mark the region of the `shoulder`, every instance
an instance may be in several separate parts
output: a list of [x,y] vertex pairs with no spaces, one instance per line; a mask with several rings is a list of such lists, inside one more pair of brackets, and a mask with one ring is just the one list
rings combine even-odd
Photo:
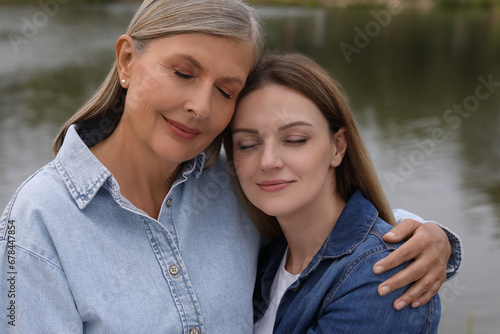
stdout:
[[63,203],[68,201],[70,197],[64,184],[52,161],[33,174],[19,186],[2,214],[0,222],[0,241],[6,241],[7,231],[15,229],[15,242],[18,249],[24,251],[31,256],[47,259],[56,263],[57,253],[52,243],[50,235],[50,224],[56,223],[59,219],[59,213],[65,211],[68,207]]
[[45,208],[51,203],[60,203],[61,195],[68,192],[55,166],[55,162],[51,161],[46,165],[33,174],[18,187],[7,206],[2,216],[2,220],[7,216],[15,212],[21,213],[38,208],[39,209]]
[[65,212],[72,203],[71,197],[54,164],[54,160],[43,167],[32,175],[20,185],[10,200],[1,217],[0,224],[0,238],[5,236],[5,230],[10,220],[16,223],[18,244],[24,243],[30,237],[47,228],[46,224],[53,223],[59,220],[60,213]]
[[215,206],[221,205],[224,206],[234,208],[240,204],[234,192],[232,185],[231,177],[226,165],[225,157],[220,156],[213,166],[201,172],[197,178],[195,173],[189,176],[187,184],[189,190],[194,191],[196,196],[201,202],[206,201]]
[[409,265],[409,261],[381,274],[374,274],[373,269],[375,263],[389,255],[393,251],[397,249],[402,243],[395,244],[387,242],[383,240],[383,235],[393,227],[381,219],[377,217],[363,240],[354,249],[351,253],[344,256],[335,261],[325,263],[328,267],[329,276],[335,276],[336,280],[332,286],[331,295],[334,299],[354,289],[362,287],[374,286],[372,293],[377,294],[377,286],[381,283]]
[[354,251],[353,255],[357,254],[359,255],[364,253],[368,250],[372,250],[375,252],[380,252],[385,253],[384,256],[391,252],[395,250],[403,244],[403,242],[397,243],[391,243],[384,240],[383,236],[392,229],[393,226],[383,220],[378,215],[373,224],[369,230],[365,239],[359,245]]
[[220,157],[213,166],[198,173],[196,169],[188,175],[185,175],[186,180],[178,187],[173,190],[179,194],[183,210],[179,213],[187,220],[197,219],[202,217],[206,225],[205,226],[211,225],[216,226],[219,230],[223,230],[235,232],[237,230],[245,234],[245,239],[253,239],[258,237],[257,230],[250,220],[243,206],[236,195],[234,191],[230,174],[226,168],[225,157]]
[[374,274],[373,267],[379,260],[385,257],[400,246],[400,244],[391,244],[384,241],[381,237],[392,227],[378,218],[364,241],[350,254],[336,262],[330,263],[323,277],[334,277],[328,290],[325,294],[320,312],[324,317],[322,325],[335,331],[345,332],[346,328],[350,328],[348,332],[394,332],[402,330],[421,333],[435,333],[439,324],[440,312],[440,303],[437,295],[426,304],[418,308],[407,307],[397,312],[393,306],[394,300],[408,289],[408,285],[385,296],[380,296],[377,291],[379,285],[383,282],[408,266],[409,262],[404,263],[395,268],[380,274]]
[[227,186],[230,185],[230,174],[228,169],[225,155],[221,154],[215,163],[209,168],[203,171],[202,175],[201,173],[202,178],[208,179],[221,185]]

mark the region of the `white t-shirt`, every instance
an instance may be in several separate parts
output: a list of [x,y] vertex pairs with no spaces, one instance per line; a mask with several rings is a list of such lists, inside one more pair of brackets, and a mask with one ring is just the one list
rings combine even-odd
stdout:
[[272,284],[269,305],[264,315],[254,326],[253,334],[272,334],[274,326],[277,310],[282,297],[289,286],[297,280],[300,274],[291,274],[285,270],[285,264],[288,257],[288,248],[287,248]]

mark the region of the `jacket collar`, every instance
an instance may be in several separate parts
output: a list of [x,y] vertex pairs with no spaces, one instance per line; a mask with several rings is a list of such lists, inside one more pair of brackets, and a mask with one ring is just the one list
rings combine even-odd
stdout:
[[[120,192],[118,184],[116,180],[109,171],[93,154],[89,148],[104,138],[104,134],[95,129],[86,129],[78,125],[71,125],[68,130],[61,148],[55,160],[56,167],[71,195],[80,209],[84,209],[93,199],[101,187],[105,186],[116,200],[120,197]],[[186,179],[192,173],[195,178],[199,178],[203,169],[206,154],[202,153],[200,155],[185,163],[180,174]]]
[[[360,244],[364,241],[370,232],[378,216],[378,213],[374,206],[364,197],[360,191],[356,191],[351,197],[344,208],[334,227],[322,246],[301,274],[300,278],[307,277],[316,269],[323,259],[333,259],[342,257],[351,254],[356,248]],[[285,236],[272,242],[261,250],[259,262],[257,285],[255,292],[257,297],[262,296],[266,302],[269,302],[270,289],[275,276],[287,247]],[[260,314],[256,314],[257,319]]]
[[378,216],[378,211],[362,194],[358,189],[351,197],[344,208],[334,227],[322,246],[310,263],[307,268],[303,271],[302,275],[307,275],[314,270],[322,259],[330,259],[339,258],[354,252],[355,248],[366,239],[370,231]]

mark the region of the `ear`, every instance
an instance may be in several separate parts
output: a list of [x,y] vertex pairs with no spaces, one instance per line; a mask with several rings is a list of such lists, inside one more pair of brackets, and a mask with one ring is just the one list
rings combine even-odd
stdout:
[[336,167],[338,167],[341,163],[345,154],[347,147],[346,134],[346,130],[343,126],[334,134],[332,140],[334,147],[335,151],[332,157],[331,166],[335,168]]
[[[135,57],[134,48],[134,43],[132,38],[128,35],[123,35],[118,38],[115,48],[117,68],[119,76],[120,83],[126,90],[129,86],[131,70],[132,65]],[[121,80],[125,80],[124,82]]]

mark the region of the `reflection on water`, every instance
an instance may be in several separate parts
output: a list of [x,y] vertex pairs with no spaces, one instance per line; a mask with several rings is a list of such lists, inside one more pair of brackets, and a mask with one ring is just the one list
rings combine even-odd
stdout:
[[[472,319],[476,333],[496,333],[500,322],[498,318],[500,291],[498,287],[500,244],[500,148],[500,13],[403,10],[386,18],[383,26],[368,9],[345,10],[261,8],[267,27],[267,48],[274,50],[296,50],[308,54],[327,68],[342,85],[376,165],[383,184],[394,207],[402,207],[444,223],[463,237],[466,255],[460,276],[442,287],[443,315],[439,333],[465,333],[468,319]],[[113,45],[137,7],[137,4],[114,4],[79,7],[64,5],[23,44],[19,44],[17,54],[12,43],[12,33],[21,35],[27,20],[32,20],[41,9],[36,6],[0,6],[0,162],[0,206],[4,207],[17,186],[29,175],[51,159],[52,140],[62,124],[91,94],[106,74],[113,60]],[[347,44],[357,50],[346,57],[340,46]]]

